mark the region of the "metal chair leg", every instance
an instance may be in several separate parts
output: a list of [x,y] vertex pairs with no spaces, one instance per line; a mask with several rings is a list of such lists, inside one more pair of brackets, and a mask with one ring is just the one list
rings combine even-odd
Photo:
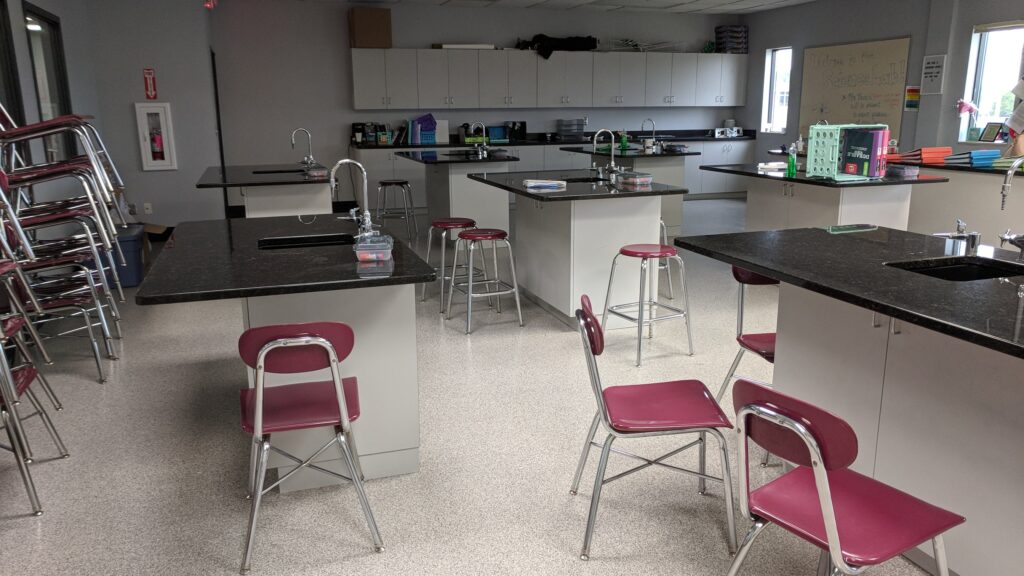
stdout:
[[57,448],[61,458],[68,458],[69,454],[50,417],[41,404],[35,394],[31,389],[27,389],[25,393],[33,407],[39,415],[47,431]]
[[600,414],[598,411],[594,417],[586,437],[582,452],[578,464],[574,477],[570,491],[570,495],[576,495],[578,490],[579,483],[587,461],[593,439],[596,434],[600,420]]
[[264,440],[260,446],[258,456],[256,485],[252,495],[252,502],[242,564],[240,570],[241,575],[250,571],[252,552],[255,534],[255,527],[263,494],[263,486],[265,478],[269,456],[270,443]]
[[12,422],[16,416],[4,409],[0,409],[0,419],[2,421],[17,462],[19,471],[25,485],[33,511],[33,515],[37,516],[41,515],[43,511],[22,449],[21,439],[17,435]]
[[764,455],[763,455],[760,463],[760,467],[763,468],[767,468],[769,464],[771,453],[767,451],[765,451]]
[[736,553],[737,545],[735,526],[735,514],[734,505],[733,486],[726,439],[721,433],[716,430],[711,434],[715,436],[719,449],[722,472],[728,535],[727,533],[728,549],[731,554]]
[[719,391],[716,394],[716,402],[720,402],[727,388],[730,383],[739,364],[744,354],[745,350],[744,348],[740,347],[728,372],[720,387]]
[[580,556],[581,560],[589,560],[589,556],[591,543],[596,520],[600,497],[603,486],[604,476],[610,453],[612,444],[615,438],[613,435],[609,434],[606,438],[603,446],[598,468],[596,472],[594,486],[583,545]]
[[[706,433],[702,432],[699,435],[700,444],[698,450],[698,471],[702,474],[706,474]],[[702,495],[706,494],[706,479],[701,476],[698,480],[698,494]]]
[[832,570],[832,564],[829,552],[828,550],[822,550],[820,553],[816,572],[816,576],[831,576]]
[[944,543],[943,536],[940,534],[932,539],[933,549],[938,576],[949,576],[949,570]]
[[261,444],[254,441],[251,444],[249,464],[248,475],[249,477],[247,498],[251,499],[254,497],[257,487],[256,482],[258,474],[259,456],[261,448]]
[[638,305],[637,328],[636,363],[637,367],[641,366],[641,360],[644,320],[644,298],[648,261],[647,259],[642,259],[640,265],[640,283]]
[[[376,552],[383,552],[384,546],[379,531],[363,486],[363,482],[360,474],[353,474],[352,481],[365,516],[373,541]],[[354,470],[360,467],[355,461],[357,457],[352,452],[347,442],[346,442],[344,433],[339,433],[336,437],[350,470]]]
[[[46,396],[57,411],[62,411],[63,407],[49,383],[46,379],[42,372],[37,369],[37,377]],[[16,334],[13,338],[14,343],[22,357],[29,361],[32,357],[28,348],[27,344],[24,340],[21,334]],[[31,322],[27,322],[25,327],[32,326]]]
[[[432,225],[428,230],[426,261],[430,265],[430,257],[432,245],[434,228]],[[426,282],[421,285],[421,301],[426,301],[426,290],[427,284]],[[440,275],[443,276],[443,262],[442,262]]]
[[345,434],[345,439],[353,455],[354,469],[351,471],[356,474],[360,480],[365,480],[365,475],[361,467],[361,463],[359,458],[354,436],[354,435],[351,429]]
[[613,260],[609,276],[609,280],[607,288],[601,325],[602,331],[606,330],[606,325],[608,314],[608,310],[611,305],[610,297],[612,289],[617,262],[619,256],[617,253]]
[[508,250],[510,271],[511,275],[512,283],[514,290],[514,296],[519,324],[522,328],[524,325],[521,309],[520,298],[517,281],[515,264],[512,247],[506,238],[505,243]]
[[766,521],[758,519],[754,523],[752,527],[748,532],[734,557],[734,559],[727,576],[736,576],[738,573],[754,541],[767,525]]

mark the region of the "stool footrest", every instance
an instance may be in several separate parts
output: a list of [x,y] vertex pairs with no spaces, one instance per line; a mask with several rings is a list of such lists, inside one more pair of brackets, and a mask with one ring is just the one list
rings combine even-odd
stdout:
[[[686,317],[686,311],[676,307],[652,301],[647,301],[643,303],[652,316],[645,316],[644,321],[645,325],[659,321],[673,319],[681,317]],[[635,324],[638,316],[625,313],[621,310],[632,308],[638,312],[638,303],[627,303],[608,307],[607,312],[631,322]],[[673,313],[659,316],[655,314],[658,309],[664,309]]]
[[[474,292],[471,296],[475,298],[482,297],[489,297],[501,295],[511,294],[515,292],[515,288],[511,285],[501,280],[491,280],[473,281],[474,290],[477,286],[495,284],[503,288],[498,290],[491,290],[484,292]],[[455,289],[464,294],[468,292],[463,288],[468,287],[468,282],[455,282]]]

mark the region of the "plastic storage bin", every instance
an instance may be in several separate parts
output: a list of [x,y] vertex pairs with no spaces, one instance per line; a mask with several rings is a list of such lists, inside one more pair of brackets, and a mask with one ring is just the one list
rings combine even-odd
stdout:
[[126,265],[122,266],[115,257],[117,271],[122,287],[134,287],[139,285],[143,278],[142,245],[144,233],[144,226],[140,224],[129,224],[126,229],[118,229],[117,240],[124,255]]
[[380,235],[362,239],[353,246],[359,262],[374,262],[390,260],[392,256],[393,240],[392,236]]
[[808,177],[820,177],[832,179],[838,181],[848,181],[867,180],[866,176],[850,175],[842,172],[839,165],[843,142],[842,132],[847,129],[888,129],[887,125],[882,124],[870,125],[844,124],[826,125],[813,125],[809,127],[809,134],[806,167],[806,173]]

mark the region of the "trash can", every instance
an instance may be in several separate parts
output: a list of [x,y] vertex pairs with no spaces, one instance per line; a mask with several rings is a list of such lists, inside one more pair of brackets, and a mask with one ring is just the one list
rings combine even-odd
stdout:
[[119,228],[117,238],[125,259],[124,267],[118,261],[116,268],[122,287],[137,287],[143,280],[142,244],[144,235],[144,226],[140,224],[129,224],[127,228]]

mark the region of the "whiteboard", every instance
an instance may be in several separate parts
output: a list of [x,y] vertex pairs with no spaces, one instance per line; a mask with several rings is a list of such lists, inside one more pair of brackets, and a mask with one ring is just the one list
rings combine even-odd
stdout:
[[809,132],[809,126],[824,120],[831,124],[888,124],[892,138],[899,138],[910,43],[910,37],[891,40],[810,48],[804,51],[801,99],[800,104],[800,133],[806,136]]

